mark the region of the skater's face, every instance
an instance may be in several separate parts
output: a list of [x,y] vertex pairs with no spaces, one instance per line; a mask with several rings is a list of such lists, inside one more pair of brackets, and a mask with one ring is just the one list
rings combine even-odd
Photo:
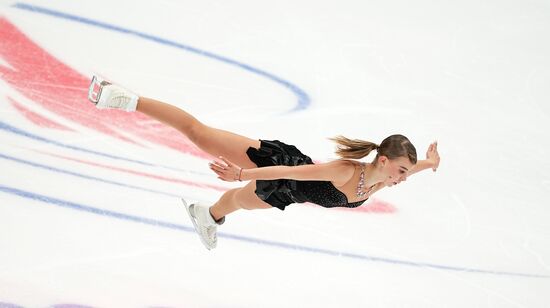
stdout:
[[389,187],[393,186],[405,181],[410,171],[414,165],[411,163],[407,157],[401,157],[391,160],[385,156],[380,156],[378,163],[381,168],[382,173],[385,177],[384,184]]

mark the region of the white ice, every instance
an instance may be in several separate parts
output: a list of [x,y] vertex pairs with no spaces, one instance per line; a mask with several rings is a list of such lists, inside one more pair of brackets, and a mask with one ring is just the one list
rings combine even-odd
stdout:
[[[0,307],[462,307],[550,307],[550,57],[550,2],[541,0],[433,1],[244,1],[28,1],[21,3],[3,0],[0,9],[0,17],[8,20],[39,46],[82,75],[101,74],[145,95],[175,104],[211,125],[255,138],[284,140],[320,161],[335,159],[332,144],[325,138],[341,134],[378,142],[392,133],[403,133],[414,142],[422,159],[430,142],[438,140],[442,161],[437,173],[427,171],[410,177],[406,183],[378,192],[374,199],[395,205],[395,213],[352,212],[293,204],[286,210],[241,211],[231,215],[220,229],[218,249],[207,252],[194,232],[177,196],[214,203],[223,192],[92,166],[58,157],[64,156],[160,176],[233,188],[209,172],[207,161],[140,139],[144,147],[122,141],[48,111],[9,83],[0,70],[0,122],[63,144],[152,163],[151,167],[88,153],[23,136],[9,129],[0,129]],[[29,9],[32,5],[132,30],[210,53],[202,55],[169,45]],[[8,97],[28,108],[73,130],[65,131],[37,126],[14,108]],[[299,95],[268,77],[212,56],[241,63],[291,83],[303,90],[309,100],[307,107],[297,111]],[[48,74],[54,67],[34,67],[34,74]],[[0,54],[0,68],[12,68]]]

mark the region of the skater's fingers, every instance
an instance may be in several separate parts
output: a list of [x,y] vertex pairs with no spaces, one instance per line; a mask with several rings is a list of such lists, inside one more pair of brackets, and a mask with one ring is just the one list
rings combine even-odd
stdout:
[[210,169],[213,171],[218,175],[218,179],[225,181],[232,182],[236,180],[235,176],[235,172],[234,168],[230,168],[226,166],[224,167],[221,166],[213,163],[210,164]]
[[226,167],[226,164],[217,160],[213,160],[211,163],[220,167]]
[[215,163],[210,163],[209,165],[210,169],[217,172],[219,170],[223,170],[223,167],[220,166]]
[[224,161],[227,165],[229,167],[233,166],[234,164],[225,158],[226,157],[220,156],[219,158]]
[[223,163],[216,161],[214,161],[210,163],[210,166],[215,168],[223,170],[228,169],[228,166]]
[[224,178],[228,178],[228,173],[227,175],[228,170],[225,170],[217,166],[211,165],[210,168],[213,171],[219,176]]
[[210,167],[212,168],[211,169],[217,173],[224,176],[225,177],[230,178],[235,177],[235,174],[237,174],[239,169],[232,167],[224,166],[214,165]]
[[222,174],[223,172],[223,170],[217,167],[213,166],[212,166],[209,168],[217,174]]

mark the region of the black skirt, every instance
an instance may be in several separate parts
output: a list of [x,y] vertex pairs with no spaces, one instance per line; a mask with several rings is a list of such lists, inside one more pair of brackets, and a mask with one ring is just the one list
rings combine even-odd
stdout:
[[[259,167],[284,165],[285,166],[293,166],[309,164],[313,164],[311,158],[304,154],[293,145],[288,145],[277,140],[270,141],[266,140],[260,140],[261,144],[260,148],[256,149],[251,147],[247,150],[247,154],[251,161]],[[277,180],[256,180],[256,194],[260,199],[274,207],[284,210],[287,205],[294,203],[301,203],[306,202],[306,197],[297,190],[296,180],[279,179]]]

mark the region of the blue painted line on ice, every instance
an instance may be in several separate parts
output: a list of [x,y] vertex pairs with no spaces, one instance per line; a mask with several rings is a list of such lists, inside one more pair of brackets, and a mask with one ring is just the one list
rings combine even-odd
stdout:
[[0,308],[24,308],[24,307],[9,303],[5,302],[0,302]]
[[129,221],[145,224],[190,232],[194,232],[194,229],[189,227],[166,222],[164,222],[148,218],[107,210],[97,208],[68,201],[63,200],[18,189],[0,185],[0,192],[3,192],[33,200],[43,202],[49,204],[81,211],[103,216]]
[[32,12],[81,23],[108,30],[133,36],[156,43],[167,46],[172,47],[202,56],[219,61],[223,63],[235,66],[255,74],[266,78],[278,84],[283,86],[294,93],[298,99],[297,105],[291,112],[303,110],[309,107],[310,103],[309,95],[303,90],[296,85],[273,74],[244,63],[207,51],[156,36],[133,30],[83,17],[62,12],[47,8],[23,3],[16,3],[12,7]]
[[[310,98],[302,89],[287,81],[270,73],[240,62],[203,50],[148,34],[97,21],[90,19],[24,3],[17,3],[13,6],[20,9],[64,19],[89,25],[129,35],[133,35],[146,40],[187,51],[235,66],[269,79],[291,90],[298,98],[298,105],[292,111],[304,110],[310,105]],[[242,236],[220,233],[218,237],[231,239],[268,246],[338,257],[342,257],[367,261],[452,271],[522,277],[535,278],[550,278],[548,275],[541,275],[496,271],[441,265],[375,257],[312,247],[295,245],[287,243],[265,240]],[[0,185],[0,192],[6,193],[50,204],[103,216],[155,226],[189,232],[194,232],[193,228],[143,217],[100,209],[80,204]],[[65,144],[35,135],[29,133],[0,122],[0,128],[29,138],[82,152],[158,167],[159,166],[136,160],[129,159]],[[0,154],[0,157],[41,168],[104,182],[116,185],[122,184],[82,175],[76,173],[26,161]],[[141,189],[123,184],[120,186]]]
[[153,167],[157,167],[183,172],[190,172],[186,170],[168,166],[154,164],[143,161],[127,158],[89,149],[84,148],[67,144],[50,139],[34,134],[0,121],[0,130],[1,130],[34,140],[64,148],[108,158],[112,159],[125,161],[142,165]]
[[[507,276],[531,278],[550,278],[548,275],[542,275],[499,271],[495,271],[435,264],[416,262],[394,259],[384,258],[319,248],[261,239],[225,233],[219,233],[217,237],[224,238],[266,246],[279,248],[287,250],[304,252],[363,261],[387,263],[398,265],[441,270],[449,271]],[[0,185],[0,191],[9,194],[62,207],[86,212],[97,215],[128,221],[159,227],[188,232],[195,232],[193,228],[188,226],[165,222],[153,219],[106,210],[43,195],[11,187]]]
[[57,173],[73,176],[85,179],[103,183],[122,187],[137,190],[159,194],[171,197],[180,197],[179,195],[173,194],[132,185],[130,185],[119,182],[108,180],[92,176],[86,175],[71,171],[66,170],[59,168],[48,166],[43,164],[37,163],[6,155],[0,153],[0,159],[4,159],[29,166]]

